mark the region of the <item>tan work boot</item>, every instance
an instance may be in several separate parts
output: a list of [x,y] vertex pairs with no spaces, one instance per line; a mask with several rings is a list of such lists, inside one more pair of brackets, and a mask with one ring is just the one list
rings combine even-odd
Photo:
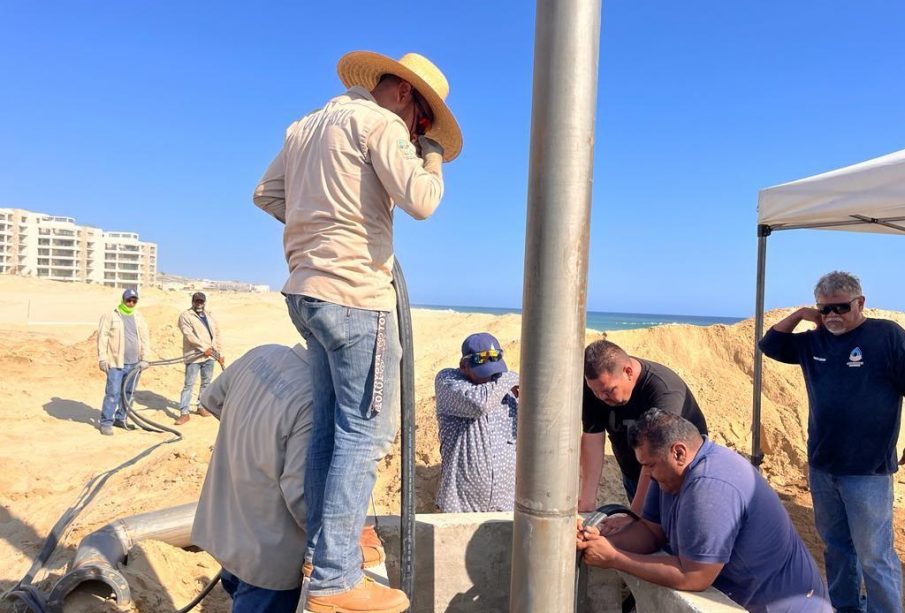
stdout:
[[399,590],[382,586],[366,576],[362,581],[351,590],[327,596],[308,596],[306,605],[306,609],[313,613],[401,613],[409,608],[409,601],[405,593]]
[[174,421],[175,425],[183,425],[189,421],[190,419],[190,415],[186,413],[187,414],[182,414]]
[[[386,556],[383,544],[378,535],[374,526],[370,525],[366,525],[360,534],[359,543],[362,555],[362,562],[361,567],[365,569],[380,565],[385,561]],[[313,565],[309,562],[303,563],[303,577],[310,577],[313,571]]]
[[382,541],[380,539],[373,525],[366,525],[362,530],[359,540],[359,544],[362,552],[362,568],[370,568],[379,565],[385,561],[386,556]]
[[199,406],[195,412],[198,415],[202,417],[208,417],[212,415],[207,409],[201,406]]

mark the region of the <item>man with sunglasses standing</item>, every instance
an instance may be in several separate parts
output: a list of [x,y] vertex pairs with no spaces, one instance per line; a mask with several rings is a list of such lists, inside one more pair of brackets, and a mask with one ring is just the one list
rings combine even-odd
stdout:
[[513,511],[514,498],[519,375],[508,370],[499,341],[489,333],[476,333],[466,338],[462,345],[459,368],[442,369],[436,376],[435,385],[441,456],[441,475],[436,505],[443,513]]
[[[902,568],[893,547],[893,473],[897,471],[896,448],[905,384],[905,331],[893,321],[864,317],[864,298],[859,279],[850,273],[835,271],[822,276],[814,290],[816,308],[802,307],[772,327],[759,343],[764,354],[776,360],[801,366],[809,397],[808,450],[809,477],[816,527],[825,545],[824,556],[831,600],[836,611],[902,612]],[[816,329],[798,333],[792,333],[801,321],[816,323]],[[862,580],[866,588],[866,601],[861,596]]]
[[224,360],[221,351],[219,328],[213,315],[206,310],[206,295],[202,292],[197,292],[192,295],[192,307],[181,313],[177,324],[183,336],[183,357],[185,364],[184,386],[180,398],[180,415],[175,421],[175,425],[183,425],[190,420],[190,407],[194,383],[199,374],[201,379],[196,414],[204,418],[212,414],[201,404],[201,396],[210,383],[213,375],[215,359],[223,368]]
[[[98,427],[102,435],[113,435],[113,426],[131,431],[135,427],[127,421],[126,406],[127,399],[123,397],[123,380],[135,367],[142,368],[147,366],[145,359],[150,353],[150,339],[147,325],[142,315],[137,311],[138,295],[134,289],[127,289],[123,292],[120,304],[113,310],[104,314],[99,323],[97,338],[98,366],[106,375],[105,393]],[[131,390],[125,392],[131,395]]]
[[291,274],[283,289],[292,322],[307,341],[313,385],[313,432],[305,476],[308,550],[305,561],[313,565],[306,608],[314,613],[397,612],[409,607],[405,594],[365,579],[361,569],[362,555],[358,544],[379,461],[389,450],[397,434],[401,348],[395,315],[393,216],[397,206],[416,219],[427,219],[439,205],[444,189],[441,165],[457,157],[463,143],[460,129],[445,101],[450,87],[443,73],[424,56],[410,53],[397,60],[375,53],[358,51],[341,57],[336,71],[348,91],[289,126],[282,149],[266,171],[255,191],[254,204],[284,223],[284,250]]

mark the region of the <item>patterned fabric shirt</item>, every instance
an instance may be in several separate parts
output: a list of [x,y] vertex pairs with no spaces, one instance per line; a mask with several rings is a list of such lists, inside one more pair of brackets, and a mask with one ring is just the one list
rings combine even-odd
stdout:
[[458,369],[444,369],[439,372],[435,381],[436,399],[442,462],[441,477],[437,500],[441,512],[476,512],[511,511],[514,506],[516,439],[518,402],[510,390],[519,383],[518,374],[509,370],[493,380],[482,384],[474,384]]

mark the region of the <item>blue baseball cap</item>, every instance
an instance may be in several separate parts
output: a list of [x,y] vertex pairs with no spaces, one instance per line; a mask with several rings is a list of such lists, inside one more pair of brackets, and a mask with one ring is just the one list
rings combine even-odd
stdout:
[[[498,340],[492,335],[488,333],[476,333],[467,337],[462,345],[462,358],[468,356],[491,350],[499,351],[502,356],[502,349]],[[508,368],[501,356],[498,360],[494,361],[488,360],[481,364],[470,364],[469,366],[472,373],[479,378],[491,377],[508,371]]]
[[122,300],[125,301],[131,299],[138,299],[138,293],[133,289],[129,288],[124,291],[122,295]]

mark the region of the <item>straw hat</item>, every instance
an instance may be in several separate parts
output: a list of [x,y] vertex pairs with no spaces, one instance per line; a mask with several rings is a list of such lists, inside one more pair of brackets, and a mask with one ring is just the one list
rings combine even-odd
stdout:
[[370,91],[376,86],[381,75],[390,73],[408,81],[423,97],[429,105],[434,117],[433,125],[426,135],[440,144],[444,150],[443,159],[447,162],[452,161],[460,153],[462,146],[462,134],[457,122],[445,102],[449,92],[449,85],[447,79],[439,69],[425,57],[416,53],[408,53],[398,61],[377,53],[365,51],[356,51],[345,54],[339,61],[337,68],[338,75],[346,87],[361,86]]

